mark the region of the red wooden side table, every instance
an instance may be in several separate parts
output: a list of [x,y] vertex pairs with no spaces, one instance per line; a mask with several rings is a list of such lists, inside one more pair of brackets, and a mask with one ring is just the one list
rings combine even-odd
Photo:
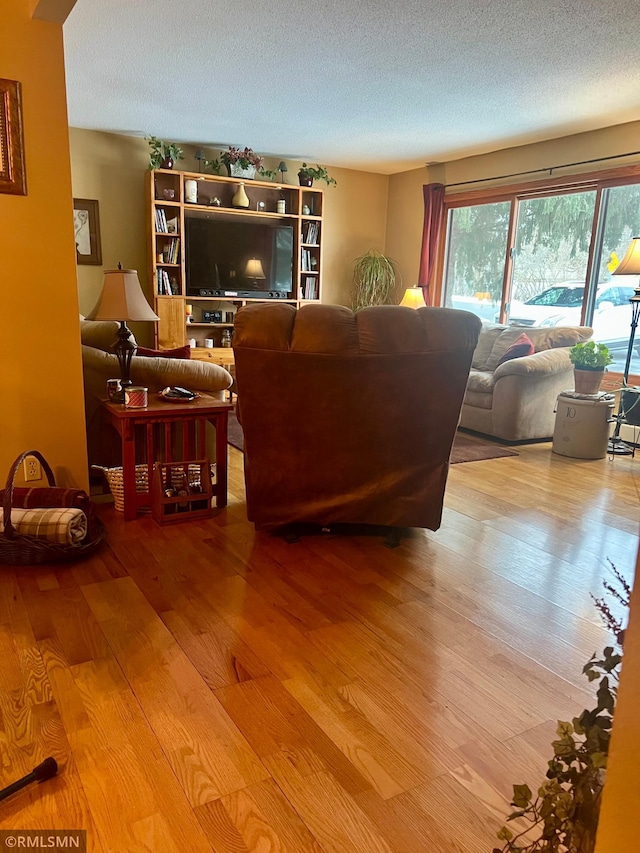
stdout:
[[[102,403],[112,424],[120,436],[122,446],[124,519],[128,521],[135,518],[140,508],[150,506],[150,493],[154,462],[184,461],[205,459],[205,431],[207,422],[211,423],[216,431],[215,454],[216,474],[213,490],[218,508],[227,505],[227,433],[228,413],[234,407],[229,403],[203,394],[191,402],[171,402],[156,398],[151,400],[146,408],[126,408],[123,404],[106,401]],[[147,466],[147,481],[149,491],[139,493],[136,489],[136,453],[141,451],[144,446],[144,462]],[[179,460],[173,458],[177,442],[180,446]],[[160,454],[159,444],[163,445],[162,459],[158,458]],[[157,441],[162,436],[162,442]]]

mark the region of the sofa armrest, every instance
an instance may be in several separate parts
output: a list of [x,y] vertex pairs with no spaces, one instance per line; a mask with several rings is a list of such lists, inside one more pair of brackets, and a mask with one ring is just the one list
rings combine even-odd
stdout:
[[532,376],[536,375],[541,376],[552,375],[566,371],[572,367],[569,355],[570,348],[562,347],[535,353],[529,356],[512,359],[498,366],[495,370],[493,375],[495,383],[502,377],[511,375]]

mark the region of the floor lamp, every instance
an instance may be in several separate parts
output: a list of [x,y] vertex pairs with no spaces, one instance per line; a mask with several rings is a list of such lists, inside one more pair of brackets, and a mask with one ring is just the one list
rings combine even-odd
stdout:
[[[617,414],[615,418],[616,424],[614,432],[609,441],[608,452],[617,455],[630,455],[634,453],[634,449],[620,439],[621,426],[626,420],[624,409],[622,404],[623,392],[627,385],[633,351],[634,341],[640,315],[640,284],[635,289],[634,295],[629,300],[632,309],[631,330],[623,376],[623,382]],[[640,276],[640,237],[634,237],[631,242],[624,257],[612,275],[629,275]]]

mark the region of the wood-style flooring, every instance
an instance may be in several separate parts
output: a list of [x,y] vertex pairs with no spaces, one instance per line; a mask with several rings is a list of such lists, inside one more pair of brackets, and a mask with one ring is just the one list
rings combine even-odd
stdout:
[[438,532],[416,531],[394,550],[375,537],[310,536],[292,544],[253,529],[244,513],[241,453],[230,448],[230,504],[212,520],[160,528],[148,516],[126,524],[110,506],[101,512],[109,528],[108,546],[85,563],[66,567],[0,568],[0,787],[21,776],[50,753],[63,765],[59,777],[0,803],[1,828],[87,828],[91,853],[206,853],[485,853],[508,812],[512,783],[541,783],[558,719],[570,719],[592,700],[581,666],[610,640],[589,597],[600,594],[609,559],[630,579],[637,551],[640,457],[582,461],[553,455],[549,443],[518,448],[520,456],[458,465],[451,468],[443,524]]

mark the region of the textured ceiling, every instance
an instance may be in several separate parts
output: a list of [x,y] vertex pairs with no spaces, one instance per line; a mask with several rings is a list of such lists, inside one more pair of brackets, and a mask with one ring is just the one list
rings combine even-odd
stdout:
[[64,27],[70,126],[210,145],[249,145],[259,153],[387,173],[405,170],[424,164],[640,119],[640,7],[637,0],[374,0],[254,0],[240,4],[226,0],[78,0]]

